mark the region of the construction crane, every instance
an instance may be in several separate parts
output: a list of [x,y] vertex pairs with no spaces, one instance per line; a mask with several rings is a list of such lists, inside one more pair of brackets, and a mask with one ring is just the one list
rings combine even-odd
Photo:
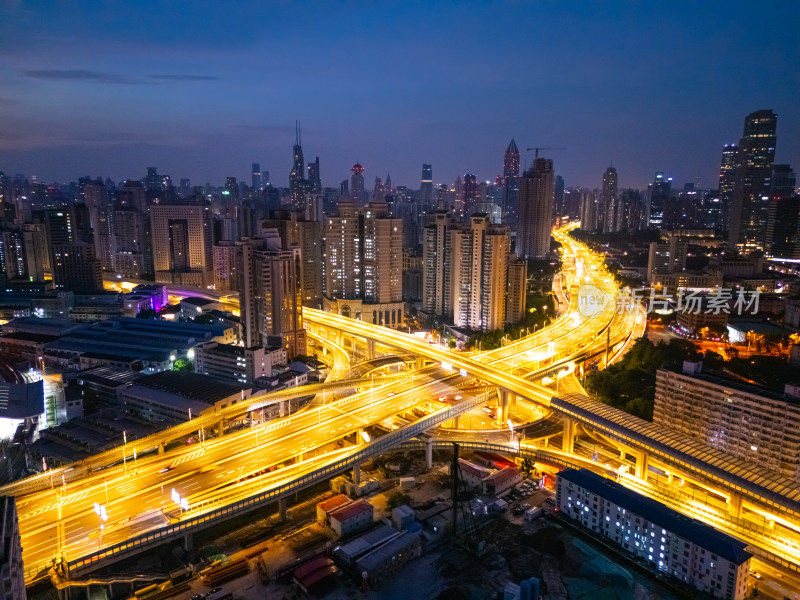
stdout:
[[539,152],[541,150],[565,150],[568,148],[562,147],[530,147],[525,151],[529,151],[534,150],[535,152],[535,158],[538,158]]

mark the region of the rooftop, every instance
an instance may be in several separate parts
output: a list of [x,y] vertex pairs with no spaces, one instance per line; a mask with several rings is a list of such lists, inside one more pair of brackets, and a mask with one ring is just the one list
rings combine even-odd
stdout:
[[197,373],[182,373],[171,371],[164,371],[155,374],[144,376],[135,383],[139,386],[160,391],[177,396],[201,401],[210,404],[239,393],[246,388],[221,382],[209,376]]
[[317,507],[327,513],[338,508],[350,503],[351,499],[347,496],[343,494],[339,494],[317,504]]
[[348,505],[330,512],[330,518],[342,522],[366,512],[373,512],[373,508],[371,504],[364,500],[359,500]]
[[680,369],[659,369],[659,371],[670,371],[688,377],[716,385],[737,390],[744,393],[764,397],[769,399],[787,402],[797,402],[797,400],[788,397],[781,393],[774,390],[718,374],[703,372],[692,374],[684,372]]
[[616,482],[584,469],[567,469],[559,473],[558,477],[575,484],[667,530],[676,534],[682,538],[690,541],[737,565],[741,564],[753,556],[745,550],[747,544],[723,533],[699,521],[683,515],[654,500],[628,489]]

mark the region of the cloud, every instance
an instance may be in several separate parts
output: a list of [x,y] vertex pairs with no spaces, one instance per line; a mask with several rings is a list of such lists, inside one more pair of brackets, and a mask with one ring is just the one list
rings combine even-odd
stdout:
[[219,80],[219,77],[211,75],[195,75],[173,74],[163,74],[159,75],[148,75],[152,79],[174,81],[214,81]]
[[45,80],[82,81],[100,83],[123,84],[140,84],[142,82],[128,76],[110,73],[79,69],[70,69],[66,70],[56,69],[48,69],[44,70],[27,70],[23,72],[30,78]]
[[82,69],[46,69],[42,70],[27,70],[23,73],[30,78],[43,80],[72,81],[98,83],[135,85],[176,82],[211,81],[217,81],[219,77],[211,75],[171,74],[158,74],[148,75],[146,79],[139,79],[127,75]]

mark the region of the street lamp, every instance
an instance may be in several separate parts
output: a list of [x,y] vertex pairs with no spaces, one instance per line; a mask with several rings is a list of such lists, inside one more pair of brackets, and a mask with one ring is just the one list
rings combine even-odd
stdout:
[[123,431],[123,457],[124,469],[124,473],[127,474],[126,453],[126,446],[127,442],[126,431]]

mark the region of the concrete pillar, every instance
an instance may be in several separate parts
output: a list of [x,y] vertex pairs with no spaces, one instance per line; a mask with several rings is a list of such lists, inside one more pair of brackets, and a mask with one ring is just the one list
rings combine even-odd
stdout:
[[367,338],[366,340],[367,352],[367,360],[372,360],[376,357],[375,340]]
[[564,419],[563,423],[562,442],[562,451],[566,453],[574,453],[574,442],[576,430],[576,427],[574,422],[568,419]]
[[282,523],[287,520],[287,498],[280,498],[278,502],[278,507],[279,519]]
[[280,400],[279,403],[279,417],[282,418],[285,416],[285,412],[286,412],[285,406],[286,400]]
[[224,419],[222,419],[218,422],[217,427],[217,436],[221,438],[224,434]]
[[740,495],[732,494],[730,498],[729,505],[729,513],[731,517],[736,518],[741,517],[742,505],[742,499]]
[[158,453],[159,455],[164,454],[165,450],[165,443],[162,441],[160,441],[158,445]]
[[192,550],[193,548],[193,538],[192,533],[187,533],[184,535],[184,539],[185,549],[187,552]]
[[426,465],[427,469],[432,469],[433,465],[433,459],[432,461],[433,453],[433,440],[429,438],[426,442]]
[[518,395],[512,392],[508,392],[509,402],[509,410],[514,410],[515,408],[516,410]]
[[635,471],[635,476],[640,479],[646,480],[648,468],[647,467],[648,458],[646,452],[636,452],[635,455],[636,460]]
[[508,419],[508,413],[509,393],[505,390],[500,390],[499,395],[500,396],[498,406],[496,412],[496,418],[497,424],[502,426]]
[[416,360],[416,368],[421,370],[424,366],[425,361],[424,357],[420,356],[418,356]]
[[361,481],[360,475],[361,475],[360,467],[360,463],[357,463],[353,468],[352,479],[353,477],[353,482],[354,484],[359,485]]

